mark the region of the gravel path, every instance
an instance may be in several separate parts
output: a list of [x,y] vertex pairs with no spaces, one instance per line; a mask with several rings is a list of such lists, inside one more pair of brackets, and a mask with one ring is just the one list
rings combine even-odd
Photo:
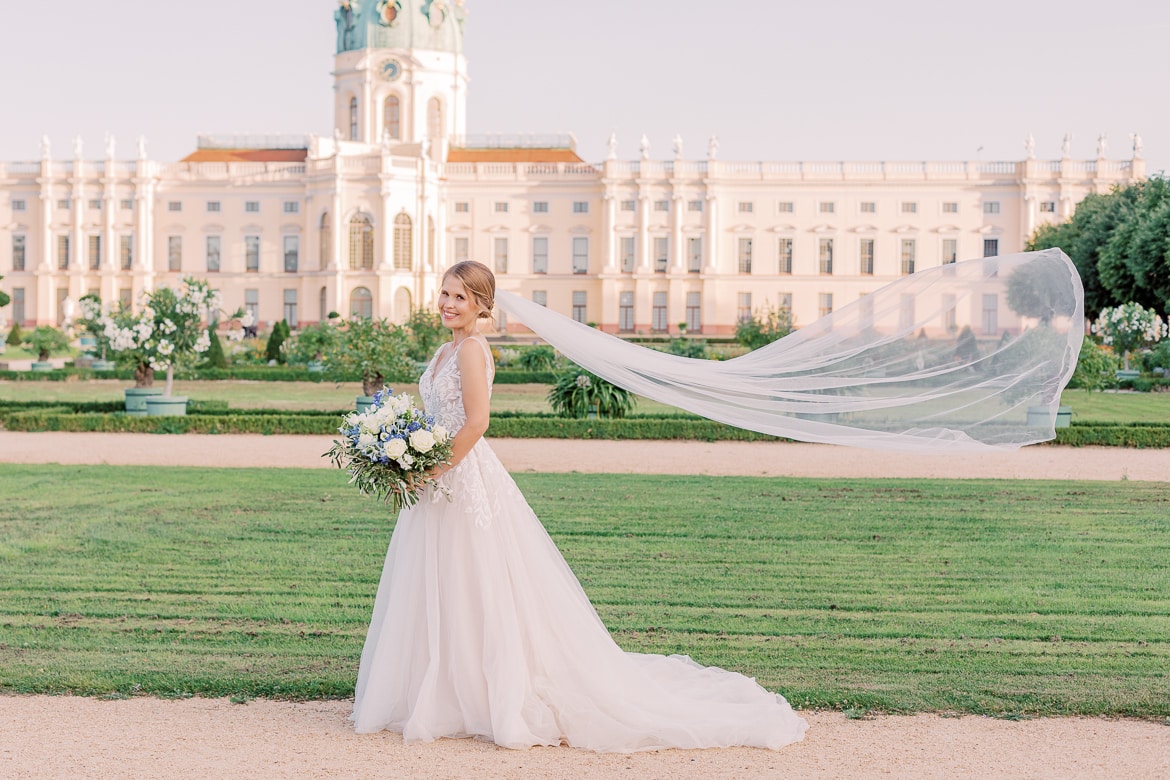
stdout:
[[[473,740],[444,740],[431,745],[404,745],[397,734],[355,735],[346,723],[349,701],[291,703],[259,700],[236,706],[222,699],[104,701],[72,697],[0,697],[0,778],[419,778],[782,778],[1170,778],[1170,723],[1062,717],[1015,722],[976,717],[888,716],[852,721],[837,713],[806,713],[812,725],[804,742],[776,752],[746,749],[659,752],[629,756],[596,754],[564,748],[511,751]],[[1015,453],[941,458],[889,455],[818,445],[781,443],[623,442],[544,440],[494,440],[493,445],[511,471],[672,473],[831,477],[970,478],[1170,481],[1170,451],[1094,448],[1029,447]],[[0,463],[91,463],[161,465],[330,467],[320,455],[331,444],[329,437],[22,433],[0,432]]]

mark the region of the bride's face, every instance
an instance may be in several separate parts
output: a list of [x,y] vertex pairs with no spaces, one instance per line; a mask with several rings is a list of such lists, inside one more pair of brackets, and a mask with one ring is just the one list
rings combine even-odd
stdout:
[[474,329],[479,314],[480,308],[473,295],[467,290],[459,279],[453,276],[449,276],[444,279],[438,297],[437,306],[443,325],[454,331],[461,330]]

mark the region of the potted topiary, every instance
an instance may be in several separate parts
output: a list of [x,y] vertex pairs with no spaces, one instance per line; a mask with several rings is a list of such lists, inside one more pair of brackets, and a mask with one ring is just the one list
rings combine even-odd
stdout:
[[1147,309],[1137,302],[1129,302],[1120,306],[1104,309],[1091,327],[1091,332],[1100,336],[1104,344],[1112,347],[1122,358],[1123,366],[1116,374],[1118,379],[1136,379],[1140,372],[1130,368],[1131,353],[1141,347],[1155,343],[1170,334],[1167,324],[1153,309]]
[[23,336],[23,343],[32,351],[37,352],[38,358],[32,364],[32,371],[49,371],[53,369],[53,365],[49,361],[52,353],[66,352],[69,348],[69,341],[67,336],[60,330],[54,327],[41,325]]
[[[137,315],[124,308],[111,317],[105,318],[103,331],[120,363],[134,367],[136,387],[126,389],[126,407],[129,414],[172,415],[186,415],[187,397],[173,395],[174,368],[192,365],[210,346],[210,335],[205,323],[217,321],[220,314],[220,295],[205,281],[187,277],[179,290],[163,286],[147,294],[145,305]],[[166,383],[161,393],[152,387],[156,370],[166,370]],[[242,317],[241,311],[232,314],[231,318]]]
[[290,350],[290,358],[294,363],[305,364],[308,371],[316,373],[324,370],[323,357],[332,347],[338,336],[338,329],[330,322],[324,322],[304,327],[298,332]]
[[383,319],[354,318],[337,329],[336,338],[324,352],[324,362],[328,372],[338,382],[345,381],[356,375],[360,377],[363,395],[356,399],[356,408],[361,413],[373,403],[373,394],[382,389],[388,379],[412,381],[417,377],[417,370],[409,354],[409,338],[403,329]]

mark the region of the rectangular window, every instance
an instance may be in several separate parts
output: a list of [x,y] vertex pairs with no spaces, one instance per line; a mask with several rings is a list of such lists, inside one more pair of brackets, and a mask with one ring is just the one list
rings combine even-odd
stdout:
[[587,323],[587,293],[584,291],[573,291],[572,296],[572,317],[576,322]]
[[983,240],[983,257],[994,257],[998,255],[999,240],[996,238],[992,238]]
[[986,215],[1000,214],[1000,203],[996,201],[983,202],[983,213]]
[[548,270],[548,246],[549,238],[542,236],[532,238],[532,272],[535,274],[547,274]]
[[737,322],[745,322],[751,320],[752,316],[752,296],[750,292],[741,292],[737,294],[737,303],[736,318]]
[[27,240],[25,235],[21,234],[14,234],[12,237],[12,265],[13,271],[24,271],[26,267]]
[[90,199],[87,201],[88,209],[96,211],[102,211],[102,199]]
[[205,240],[206,248],[206,267],[208,272],[219,272],[221,269],[221,256],[222,240],[220,235],[208,235]]
[[119,288],[119,304],[120,308],[127,310],[131,308],[132,302],[132,289],[128,288]]
[[901,274],[906,275],[915,273],[916,265],[916,239],[901,239]]
[[494,213],[508,213],[508,202],[494,202]]
[[246,313],[250,315],[253,323],[259,325],[259,291],[256,289],[245,289],[245,302],[244,306]]
[[620,253],[621,271],[625,273],[631,273],[635,270],[636,260],[636,238],[629,236],[623,236],[620,240]]
[[788,214],[794,212],[794,203],[790,201],[782,201],[777,203],[777,213]]
[[454,258],[456,262],[461,262],[469,259],[469,238],[465,237],[457,237],[454,241]]
[[998,330],[998,296],[993,293],[985,293],[982,297],[982,330],[984,335],[995,335]]
[[859,242],[859,248],[860,266],[859,270],[862,275],[874,275],[874,269],[875,238],[862,238]]
[[666,273],[669,261],[669,237],[654,237],[654,269],[656,273]]
[[832,313],[833,309],[833,293],[818,293],[818,317],[825,317]]
[[628,211],[632,212],[636,210],[636,200],[622,200],[620,203],[620,211]]
[[221,201],[208,201],[206,204],[206,211],[209,213],[217,213],[221,211]]
[[693,291],[687,293],[685,319],[687,331],[694,334],[701,333],[702,328],[701,321],[701,293]]
[[687,210],[690,212],[703,212],[703,201],[699,200],[691,200],[687,202]]
[[825,275],[829,275],[833,274],[833,239],[829,238],[821,238],[819,241],[818,255],[819,269],[820,274]]
[[910,329],[915,325],[915,304],[916,296],[913,294],[902,294],[900,297],[899,320],[899,330],[906,331]]
[[507,273],[508,265],[508,237],[496,237],[493,242],[493,248],[494,266],[496,273]]
[[283,204],[283,213],[288,214],[296,214],[300,212],[300,203],[296,201],[285,201]]
[[182,203],[179,201],[168,201],[167,206],[168,212],[182,212]]
[[13,310],[12,314],[14,324],[18,324],[22,325],[26,322],[25,297],[25,288],[21,287],[12,289],[12,302]]
[[743,214],[748,214],[753,213],[754,209],[754,202],[737,202],[737,212]]
[[129,210],[133,209],[134,205],[134,199],[120,199],[120,210]]
[[651,329],[655,332],[666,332],[668,328],[667,305],[667,293],[664,291],[653,292],[652,301],[652,318]]
[[133,266],[133,235],[122,235],[120,238],[120,266],[121,270],[126,271],[131,270]]
[[956,298],[954,294],[944,294],[942,297],[942,309],[943,323],[945,330],[949,333],[953,332],[957,330],[956,314]]
[[831,214],[835,213],[835,202],[819,202],[819,212],[822,214]]
[[668,212],[669,210],[670,204],[669,200],[654,200],[654,211],[659,212]]
[[793,294],[790,292],[779,292],[777,296],[777,301],[784,321],[787,326],[791,327],[792,321],[792,312]]
[[245,201],[245,213],[258,213],[260,210],[260,201]]
[[287,235],[283,237],[283,247],[284,269],[285,273],[297,273],[299,264],[299,236],[291,235]]
[[533,203],[533,207],[532,209],[533,213],[549,213],[549,203],[546,201],[537,201]]
[[11,207],[12,211],[24,211],[28,208],[25,199],[16,199],[11,201]]
[[572,207],[573,214],[583,214],[589,212],[589,203],[586,201],[574,201]]
[[624,291],[619,293],[619,309],[618,326],[620,332],[633,332],[635,328],[634,309],[634,293],[631,291]]
[[901,212],[904,214],[917,214],[917,202],[903,202],[901,205]]
[[860,202],[860,213],[872,214],[876,213],[876,202]]
[[58,269],[63,270],[68,269],[70,264],[70,237],[67,235],[59,235],[57,238],[57,263]]
[[941,260],[942,264],[954,264],[957,260],[957,239],[942,239],[942,253]]
[[469,202],[456,202],[454,205],[454,211],[457,213],[469,213]]
[[574,274],[588,274],[589,256],[588,237],[574,237],[572,241],[572,270]]
[[255,235],[245,236],[245,268],[246,272],[258,272],[260,263],[260,237]]
[[541,306],[547,307],[547,291],[543,290],[534,290],[532,293],[532,298],[533,302]]
[[283,318],[291,328],[296,328],[298,324],[298,305],[297,301],[298,293],[297,289],[283,289]]
[[71,199],[66,198],[64,199],[58,199],[56,205],[59,210],[67,210],[71,208]]
[[88,252],[89,266],[90,270],[100,270],[102,259],[102,244],[101,235],[90,235],[88,238]]
[[690,237],[688,240],[688,273],[700,273],[702,268],[703,256],[702,241],[702,237]]
[[778,254],[779,260],[778,269],[778,273],[783,274],[793,274],[793,238],[780,238],[778,241]]
[[182,268],[182,236],[168,236],[168,271],[173,272],[181,272]]
[[1056,204],[1055,201],[1044,201],[1040,203],[1040,207],[1039,209],[1041,213],[1055,213],[1056,209],[1055,208]]
[[738,272],[750,274],[752,271],[752,238],[740,238],[738,241]]
[[944,213],[957,214],[959,210],[957,202],[942,202],[942,212]]

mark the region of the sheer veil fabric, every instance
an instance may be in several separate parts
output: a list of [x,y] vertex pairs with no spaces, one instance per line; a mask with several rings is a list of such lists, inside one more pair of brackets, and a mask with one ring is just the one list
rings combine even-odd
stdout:
[[1059,248],[978,259],[927,269],[898,279],[769,345],[725,362],[686,358],[643,347],[599,331],[509,292],[498,291],[497,304],[578,365],[631,392],[734,426],[798,440],[924,454],[1010,449],[1055,438],[1055,419],[1061,393],[1074,371],[1084,333],[1083,287],[1074,265]]

